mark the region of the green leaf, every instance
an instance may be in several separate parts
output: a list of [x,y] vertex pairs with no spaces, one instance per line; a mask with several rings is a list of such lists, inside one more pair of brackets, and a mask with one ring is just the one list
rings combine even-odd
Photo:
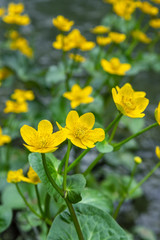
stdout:
[[11,209],[3,205],[0,205],[0,233],[6,230],[9,226],[12,220],[12,213]]
[[68,176],[67,177],[67,197],[71,203],[76,203],[80,201],[81,201],[82,197],[81,196],[82,191],[83,191],[86,184],[86,180],[84,176],[81,174],[74,174],[76,175]]
[[[74,205],[74,208],[81,228],[84,238],[84,240],[128,240],[126,234],[122,229],[110,215],[100,209],[90,205],[78,203],[79,204]],[[67,212],[69,211],[65,211],[58,216],[57,216],[55,220],[52,225],[48,235],[47,240],[78,240],[78,237],[73,223],[70,214]]]
[[42,224],[42,220],[41,220],[34,215],[34,214],[30,212],[26,212],[27,211],[23,212],[19,212],[16,216],[16,220],[20,229],[23,231],[29,231],[34,227],[40,226]]
[[139,239],[146,240],[156,240],[157,239],[155,235],[152,231],[145,227],[141,226],[136,226],[138,227],[135,227],[133,231],[135,232],[133,233],[135,233],[141,238]]
[[88,204],[96,207],[99,208],[104,211],[107,212],[111,213],[113,209],[113,204],[111,199],[99,191],[95,189],[87,188],[86,187],[82,193],[82,199],[81,203],[86,204]]
[[112,145],[108,144],[107,140],[105,138],[102,142],[98,142],[96,145],[97,150],[101,153],[108,153],[113,151],[113,149]]
[[130,130],[132,134],[134,134],[140,131],[144,126],[145,121],[144,120],[143,118],[139,118],[135,119],[136,118],[131,118],[124,116],[122,119],[122,123],[126,126],[127,126],[129,130]]
[[[55,196],[56,192],[51,183],[50,183],[46,174],[43,166],[41,154],[37,153],[33,153],[29,154],[29,162],[31,166],[35,171],[38,175],[42,183],[45,187],[48,192],[51,196]],[[44,155],[46,156],[46,161],[47,163],[48,169],[52,177],[56,183],[60,186],[62,185],[62,183],[63,179],[61,175],[57,172],[60,161],[56,159],[54,155],[52,153],[48,153]]]
[[48,85],[49,86],[54,85],[52,84],[59,83],[60,81],[64,81],[65,79],[65,72],[64,68],[62,64],[57,65],[59,66],[51,66],[48,71],[46,75],[46,81]]

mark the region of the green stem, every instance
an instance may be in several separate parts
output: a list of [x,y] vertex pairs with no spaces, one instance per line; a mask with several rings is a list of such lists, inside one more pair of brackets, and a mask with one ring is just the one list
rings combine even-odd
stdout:
[[39,194],[38,187],[39,186],[35,185],[35,189],[38,202],[38,206],[41,214],[43,216],[44,213],[43,212],[41,205],[40,195]]
[[30,210],[30,211],[34,213],[37,217],[42,218],[42,216],[37,213],[31,206],[27,201],[25,197],[21,191],[17,183],[15,183],[18,193],[19,193],[26,205]]
[[90,150],[90,148],[89,148],[85,150],[75,159],[76,160],[72,163],[71,163],[67,169],[67,173],[73,169],[80,161]]
[[113,215],[113,218],[116,219],[120,210],[121,207],[125,200],[125,197],[123,197],[119,203]]
[[154,127],[158,126],[158,123],[157,122],[143,129],[137,133],[132,135],[126,139],[117,144],[114,145],[114,150],[116,151],[117,150],[123,145],[128,142],[132,139],[138,136]]
[[150,176],[156,171],[156,169],[160,167],[160,162],[158,162],[154,168],[139,182],[135,187],[135,188],[132,189],[129,193],[129,195],[132,195],[137,189],[138,188],[146,181],[147,181]]
[[75,213],[75,211],[72,205],[68,200],[69,199],[65,199],[67,205],[73,221],[75,227],[78,235],[79,240],[84,240],[84,239],[79,223],[77,217]]
[[105,133],[107,133],[113,126],[116,122],[119,122],[120,118],[123,116],[122,113],[119,113],[115,119],[109,124],[105,130]]
[[120,118],[119,118],[115,124],[115,125],[112,132],[110,137],[108,141],[108,143],[112,143],[111,142],[113,139],[117,129]]
[[56,183],[53,179],[52,176],[51,176],[47,166],[45,155],[44,153],[40,154],[42,155],[42,161],[45,172],[49,180],[52,185],[61,196],[64,197],[64,193],[63,192]]
[[104,155],[104,153],[100,153],[95,159],[89,166],[85,171],[83,174],[85,176],[87,176],[90,172],[95,166]]
[[47,193],[46,192],[45,203],[45,216],[50,217],[50,211],[49,210],[50,206],[50,202],[51,198],[49,194]]
[[64,171],[63,182],[63,187],[64,193],[66,191],[67,179],[67,170],[68,166],[69,158],[71,147],[71,142],[72,141],[68,140],[68,146],[66,158]]
[[67,153],[66,151],[65,155],[61,161],[61,162],[58,168],[58,173],[61,173],[66,160]]

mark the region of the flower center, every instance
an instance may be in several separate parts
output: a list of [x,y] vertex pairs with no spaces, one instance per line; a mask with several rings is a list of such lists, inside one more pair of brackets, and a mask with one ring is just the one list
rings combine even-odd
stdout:
[[80,127],[76,129],[75,128],[74,135],[76,138],[81,138],[79,139],[83,138],[86,132],[87,131],[83,128],[80,128]]
[[133,98],[129,97],[122,96],[122,102],[126,108],[130,110],[134,110],[136,107],[135,103]]
[[120,63],[119,59],[114,58],[113,57],[110,61],[111,64],[113,69],[118,69],[120,67]]

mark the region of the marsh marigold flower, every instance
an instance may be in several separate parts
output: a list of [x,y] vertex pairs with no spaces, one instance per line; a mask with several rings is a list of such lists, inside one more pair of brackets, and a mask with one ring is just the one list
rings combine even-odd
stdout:
[[91,29],[91,32],[95,34],[104,34],[110,31],[110,28],[102,25],[98,25],[100,26],[97,26]]
[[12,183],[14,183],[21,182],[21,181],[33,184],[35,184],[35,185],[41,182],[37,174],[32,168],[33,167],[30,167],[28,173],[27,172],[27,177],[24,176],[23,171],[24,170],[20,169],[15,171],[10,170],[7,175],[7,182]]
[[135,156],[134,159],[135,163],[139,164],[142,163],[142,158],[138,156]]
[[69,58],[74,60],[76,62],[84,62],[86,59],[82,56],[78,54],[76,54],[70,53],[69,56]]
[[59,34],[58,36],[57,34],[56,40],[57,41],[53,42],[52,46],[57,49],[65,51],[69,51],[75,47],[73,46],[75,46],[73,42],[71,41],[70,40],[68,36],[65,36],[61,34]]
[[160,28],[160,18],[156,18],[158,19],[154,19],[150,20],[149,25],[154,28]]
[[96,40],[98,45],[103,46],[105,46],[111,43],[112,41],[110,37],[97,36]]
[[83,149],[91,148],[95,147],[95,143],[103,141],[105,137],[105,133],[103,129],[99,128],[96,128],[92,130],[93,127],[95,122],[95,118],[93,114],[91,113],[86,113],[79,117],[78,113],[75,111],[70,111],[66,119],[66,124],[65,128],[62,128],[57,122],[57,124],[59,128],[62,133],[66,134],[67,137],[74,145]]
[[2,129],[0,126],[0,146],[2,146],[6,143],[12,142],[11,141],[11,137],[7,135],[3,135],[2,133]]
[[121,43],[122,42],[126,39],[126,35],[121,33],[114,32],[110,32],[108,36],[109,36],[109,37],[112,41],[113,42],[117,44]]
[[155,118],[158,124],[160,125],[160,101],[158,105],[158,106],[155,110]]
[[139,30],[136,30],[132,32],[132,34],[133,38],[134,38],[140,41],[141,42],[148,44],[153,40],[146,35],[146,34]]
[[60,15],[55,18],[53,18],[53,22],[52,20],[54,26],[58,28],[59,30],[64,31],[70,31],[70,30],[74,23],[74,21],[70,21],[66,18]]
[[13,95],[12,93],[11,98],[18,101],[18,102],[22,102],[27,100],[30,101],[34,100],[34,95],[33,91],[29,90],[15,89]]
[[6,106],[4,110],[4,113],[12,113],[10,112],[14,113],[18,113],[17,114],[21,113],[28,112],[28,106],[27,102],[23,102],[25,101],[21,102],[8,100],[7,102],[6,100]]
[[121,88],[120,89],[117,85],[116,88],[112,88],[112,93],[113,99],[115,103],[117,108],[122,114],[132,118],[141,118],[145,116],[145,115],[143,112],[146,108],[149,103],[149,99],[145,98],[146,93],[144,92],[138,91],[134,91],[132,87],[129,83],[127,83]]
[[91,94],[92,90],[93,90],[91,86],[88,86],[82,89],[78,84],[76,84],[72,86],[71,92],[67,92],[63,94],[63,96],[71,101],[71,107],[74,108],[75,108],[81,104],[85,104],[90,103],[94,101],[94,98],[89,96]]
[[125,0],[118,0],[120,1],[115,1],[113,5],[113,11],[119,16],[125,19],[126,20],[130,20],[131,18],[132,13],[134,12],[137,6],[137,3],[135,1],[127,0],[123,1]]
[[0,17],[2,17],[5,13],[5,9],[4,8],[0,8]]
[[160,4],[160,0],[152,0],[154,3],[159,4]]
[[131,65],[127,63],[120,63],[119,59],[117,58],[113,58],[109,61],[105,60],[107,59],[102,59],[101,62],[102,68],[103,66],[104,71],[108,72],[108,73],[122,76],[126,74],[126,70],[127,72],[131,67]]
[[65,134],[64,134],[60,131],[53,133],[53,127],[50,121],[46,120],[43,120],[39,122],[38,126],[38,130],[36,130],[33,128],[27,125],[22,126],[20,130],[21,135],[26,144],[23,145],[28,149],[28,150],[32,152],[36,152],[43,153],[52,152],[56,150],[58,145],[62,143],[66,138]]
[[149,15],[154,16],[158,15],[159,11],[159,9],[148,2],[144,1],[146,2],[142,2],[139,8],[140,8],[143,13],[144,11],[144,13]]
[[156,155],[160,160],[160,147],[158,146],[156,146],[155,151]]

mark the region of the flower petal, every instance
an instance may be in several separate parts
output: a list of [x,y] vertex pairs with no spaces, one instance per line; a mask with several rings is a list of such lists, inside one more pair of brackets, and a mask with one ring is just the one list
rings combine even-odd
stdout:
[[34,144],[36,141],[38,133],[37,132],[35,129],[27,125],[25,125],[21,127],[20,132],[21,135],[24,141],[29,145],[34,145]]
[[38,133],[41,135],[52,134],[53,132],[53,126],[50,121],[46,120],[43,120],[39,122],[38,127]]
[[67,116],[66,121],[66,127],[70,129],[73,129],[73,125],[74,127],[77,123],[79,119],[79,116],[77,112],[75,111],[70,111]]
[[86,113],[84,114],[79,118],[79,122],[84,126],[84,128],[88,129],[92,129],[92,127],[93,127],[95,122],[95,118],[93,113]]
[[78,147],[79,147],[83,149],[87,149],[87,147],[83,144],[79,138],[76,138],[73,136],[69,138],[72,143],[73,144]]
[[103,129],[101,128],[95,128],[95,129],[88,131],[85,137],[85,138],[89,139],[89,140],[94,142],[95,144],[98,140],[100,142],[104,140],[105,136],[105,133]]

